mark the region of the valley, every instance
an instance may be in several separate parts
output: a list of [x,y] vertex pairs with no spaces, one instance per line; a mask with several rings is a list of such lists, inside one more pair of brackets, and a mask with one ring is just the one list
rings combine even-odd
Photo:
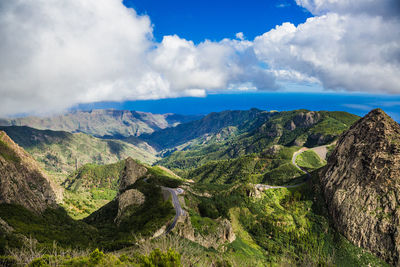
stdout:
[[[368,176],[375,175],[390,185],[397,185],[394,181],[384,180],[393,173],[384,169],[396,170],[398,162],[388,162],[385,152],[397,155],[398,125],[380,110],[374,110],[364,118],[344,112],[298,110],[280,112],[252,109],[248,110],[215,112],[204,116],[156,115],[123,111],[98,111],[69,114],[51,118],[38,118],[17,119],[0,128],[2,139],[0,143],[0,190],[0,264],[30,264],[34,261],[52,266],[84,266],[144,266],[157,255],[174,266],[266,266],[273,265],[382,266],[395,265],[398,259],[396,242],[385,250],[382,246],[370,244],[367,239],[357,240],[357,233],[365,233],[372,225],[347,222],[361,215],[348,206],[340,206],[341,194],[362,194],[345,189],[346,182],[341,182],[339,191],[335,193],[328,177],[347,176],[352,170],[336,171],[338,161],[344,160],[339,154],[359,149],[361,144],[353,146],[349,139],[382,130],[381,139],[362,144],[367,147],[379,142],[381,151],[375,158],[366,156],[358,160],[364,164],[372,159],[382,171],[374,171]],[[378,189],[388,194],[365,211],[367,221],[385,220],[386,230],[378,231],[374,238],[388,244],[383,234],[396,236],[392,229],[396,224],[396,205],[390,194],[396,195],[396,189],[385,191],[383,182]],[[24,166],[41,176],[22,187],[20,173],[29,176]],[[141,128],[128,123],[122,128],[120,122],[134,117],[152,126]],[[79,114],[86,127],[71,126],[71,120],[76,121]],[[358,157],[344,156],[355,161],[339,164],[344,168],[353,164]],[[12,193],[6,190],[8,184],[14,184]],[[367,192],[374,192],[366,182]],[[359,137],[366,142],[372,138]],[[346,143],[350,148],[340,148]]]

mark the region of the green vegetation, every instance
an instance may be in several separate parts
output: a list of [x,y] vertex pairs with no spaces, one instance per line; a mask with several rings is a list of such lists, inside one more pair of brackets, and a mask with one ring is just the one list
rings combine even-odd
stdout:
[[0,204],[0,217],[10,225],[15,231],[14,233],[7,236],[0,235],[0,251],[4,251],[8,248],[16,248],[21,247],[21,239],[18,234],[28,237],[31,236],[37,240],[42,248],[47,247],[52,247],[55,240],[62,247],[86,248],[96,244],[94,239],[98,234],[96,230],[84,223],[71,219],[63,209],[48,209],[41,215],[35,214],[21,206],[8,204]]
[[[243,185],[209,185],[205,184],[193,186],[193,193],[188,194],[186,202],[192,221],[192,225],[199,234],[208,234],[208,229],[212,230],[220,216],[230,220],[236,235],[236,240],[228,245],[225,255],[231,255],[243,260],[253,260],[252,265],[257,266],[281,264],[295,265],[362,266],[368,263],[374,266],[386,266],[386,264],[369,253],[351,244],[330,226],[329,217],[318,181],[317,172],[315,172],[312,179],[302,186],[290,189],[273,189],[265,191],[259,198],[249,197],[254,187]],[[208,197],[201,196],[206,192],[210,193]]]
[[[186,143],[190,139],[191,144],[183,147],[183,150],[179,150],[172,153],[166,153],[164,158],[157,163],[173,170],[178,169],[188,171],[199,167],[211,161],[233,159],[256,153],[262,153],[272,146],[278,144],[284,146],[304,145],[308,147],[331,143],[337,136],[350,127],[352,123],[359,119],[359,117],[345,112],[330,112],[326,111],[314,112],[310,112],[306,110],[295,110],[297,111],[277,112],[259,112],[254,114],[254,117],[249,116],[247,120],[238,121],[234,123],[229,120],[223,123],[218,122],[219,117],[206,116],[200,121],[193,121],[190,125],[183,124],[179,126],[183,132],[179,134],[182,135],[186,131],[191,131],[197,133],[194,129],[202,125],[202,120],[211,120],[215,119],[214,123],[216,128],[208,128],[202,132],[215,133],[222,130],[216,126],[226,127],[230,124],[236,127],[237,131],[228,138],[202,144],[195,138],[200,138],[201,134],[195,135],[191,134],[185,140]],[[146,140],[162,140],[170,138],[168,142],[175,142],[171,135],[174,131],[178,131],[178,127],[158,132],[146,137]],[[184,132],[183,127],[189,127]],[[176,141],[175,145],[182,144]],[[180,173],[184,175],[185,171]]]
[[280,185],[288,183],[295,178],[303,175],[303,172],[291,164],[292,154],[300,148],[296,147],[287,147],[276,145],[266,149],[261,153],[250,154],[233,159],[210,161],[195,169],[187,171],[185,177],[189,178],[202,183],[224,184],[239,183],[265,183],[273,185]]
[[0,127],[0,129],[6,132],[10,137],[15,142],[21,146],[28,152],[41,164],[44,169],[52,174],[67,174],[88,163],[101,164],[106,164],[113,163],[128,157],[134,158],[146,163],[152,163],[157,159],[153,154],[135,146],[118,140],[103,140],[81,133],[73,134],[59,131],[39,130],[27,127],[9,126],[11,127]]
[[72,217],[76,219],[81,219],[89,215],[115,198],[118,192],[119,180],[125,166],[125,161],[120,161],[116,163],[105,165],[87,164],[83,166],[76,171],[69,175],[62,185],[67,189],[64,192],[64,201],[63,206]]
[[[56,255],[45,254],[30,261],[28,265],[30,267],[46,267],[53,266],[98,267],[123,266],[149,267],[154,266],[177,267],[181,266],[181,255],[175,251],[171,249],[164,252],[159,249],[155,249],[147,255],[138,253],[134,253],[131,255],[124,254],[120,255],[111,253],[105,253],[96,248],[90,253],[82,253],[86,255],[79,256],[61,255],[54,253]],[[10,262],[16,264],[26,263],[12,258],[3,258],[4,263]]]
[[84,219],[85,222],[97,228],[101,234],[98,241],[102,248],[109,250],[113,250],[122,248],[131,245],[135,236],[140,236],[147,237],[151,236],[164,225],[171,221],[175,214],[171,201],[164,201],[160,187],[148,182],[141,180],[136,182],[132,188],[136,189],[143,193],[145,197],[145,202],[140,206],[130,211],[128,215],[123,218],[119,223],[117,228],[115,221],[118,210],[118,203],[114,200],[110,202]]
[[[6,143],[1,140],[0,141],[0,156],[4,158],[7,161],[11,161],[16,163],[20,162],[20,158],[17,156],[13,150],[9,148],[9,147]],[[3,133],[0,133],[0,140],[2,137]]]
[[102,165],[90,164],[86,164],[68,176],[66,180],[63,183],[64,187],[70,190],[75,192],[80,191],[85,191],[89,189],[98,188],[105,188],[110,189],[117,190],[119,185],[118,184],[119,179],[125,166],[125,161],[121,161],[112,164]]
[[[120,178],[125,166],[125,161],[117,161],[134,153],[134,149],[122,141],[97,139],[83,134],[71,134],[63,132],[39,131],[26,127],[8,128],[15,138],[50,171],[57,173],[71,171],[63,184],[65,188],[63,209],[48,209],[41,215],[35,214],[19,206],[0,204],[0,216],[13,230],[8,230],[0,223],[0,255],[0,263],[36,266],[100,266],[189,266],[195,264],[202,266],[272,266],[289,265],[312,266],[386,266],[386,264],[367,252],[352,245],[332,227],[317,175],[318,169],[325,164],[314,151],[308,150],[297,156],[296,164],[312,172],[312,178],[307,180],[303,172],[292,164],[292,155],[303,146],[311,147],[332,142],[340,133],[348,128],[359,117],[343,112],[310,112],[306,110],[283,112],[266,112],[254,109],[249,111],[228,111],[211,114],[200,120],[187,123],[149,135],[144,135],[143,139],[164,150],[160,153],[166,157],[158,163],[171,168],[184,178],[191,179],[196,183],[187,183],[162,166],[145,166],[149,172],[126,189],[136,189],[144,195],[145,202],[139,206],[130,205],[120,218],[117,194]],[[175,188],[181,186],[184,190],[184,209],[190,216],[181,227],[192,227],[196,242],[185,239],[175,232],[157,239],[151,239],[155,232],[172,221],[175,213],[171,200],[165,200],[160,186]],[[259,191],[253,184],[283,185],[296,184],[305,180],[300,186]],[[226,242],[226,227],[231,227],[236,237],[232,243]],[[10,160],[12,156],[0,141],[0,155]],[[25,239],[37,240],[37,249],[28,249]],[[130,142],[146,147],[142,140],[130,137]],[[22,253],[32,254],[22,261]],[[75,170],[76,158],[81,167]],[[32,251],[40,251],[33,258]],[[206,241],[209,248],[201,246]]]
[[317,169],[325,165],[327,163],[323,160],[321,160],[321,159],[315,152],[311,150],[307,150],[298,155],[296,159],[296,164],[299,166],[308,170],[312,170]]

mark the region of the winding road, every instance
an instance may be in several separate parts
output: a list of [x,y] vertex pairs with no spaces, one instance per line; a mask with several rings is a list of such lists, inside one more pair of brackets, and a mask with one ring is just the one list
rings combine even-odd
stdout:
[[297,165],[296,160],[299,155],[305,151],[309,149],[307,148],[301,148],[301,149],[297,151],[293,154],[292,159],[291,161],[294,166],[303,172],[307,175],[307,179],[303,182],[294,185],[280,186],[274,186],[262,184],[257,184],[256,183],[255,188],[259,190],[264,190],[282,188],[294,188],[304,184],[307,180],[311,178],[311,174],[306,170]]
[[181,188],[179,188],[175,189],[166,187],[161,187],[162,189],[167,191],[171,194],[172,198],[172,202],[176,213],[173,221],[166,230],[163,234],[163,235],[167,235],[168,233],[172,231],[176,224],[180,216],[183,216],[185,213],[181,206],[177,195],[184,192],[183,191]]
[[[177,195],[183,193],[183,189],[179,188],[173,189],[175,188],[170,188],[161,186],[162,190],[168,191],[172,197],[172,202],[176,213],[172,223],[168,227],[165,232],[161,235],[166,235],[172,231],[176,225],[177,221],[178,221],[179,217],[185,215],[185,211],[183,210],[181,206]],[[274,186],[262,184],[256,184],[255,187],[260,190],[264,190],[282,188],[292,188],[297,187],[304,184],[307,180],[311,178],[311,174],[306,170],[297,165],[296,160],[299,155],[309,148],[302,148],[293,154],[291,162],[296,167],[303,172],[308,176],[306,181],[294,185],[280,186]],[[323,150],[327,146],[323,146],[312,149],[312,150],[320,148]],[[326,151],[325,154],[326,156]]]

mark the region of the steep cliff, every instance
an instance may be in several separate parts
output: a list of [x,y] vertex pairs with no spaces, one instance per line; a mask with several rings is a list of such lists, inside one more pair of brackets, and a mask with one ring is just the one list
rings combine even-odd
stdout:
[[19,204],[30,210],[37,212],[41,212],[50,207],[56,207],[56,195],[52,187],[51,182],[40,169],[34,159],[30,156],[20,147],[9,138],[5,132],[0,131],[0,203]]
[[327,165],[321,172],[321,180],[328,208],[336,228],[349,240],[356,245],[367,249],[391,264],[399,264],[400,242],[400,125],[394,121],[380,109],[375,109],[354,124],[349,130],[342,134],[338,141],[337,146],[329,158]]

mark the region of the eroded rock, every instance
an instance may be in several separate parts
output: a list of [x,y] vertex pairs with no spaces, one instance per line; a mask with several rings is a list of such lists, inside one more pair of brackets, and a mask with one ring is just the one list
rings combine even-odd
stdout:
[[0,203],[19,204],[32,211],[39,213],[50,207],[54,209],[57,205],[57,197],[53,189],[53,183],[41,170],[33,158],[9,138],[5,132],[0,131]]
[[132,185],[140,178],[144,176],[147,172],[147,168],[137,162],[130,157],[125,160],[125,168],[122,176],[120,182],[119,191],[122,192]]
[[377,108],[357,122],[339,138],[336,148],[328,159],[327,165],[321,172],[321,181],[329,211],[336,227],[346,238],[356,245],[364,247],[391,264],[399,264],[400,240],[400,204],[400,126],[381,110]]

